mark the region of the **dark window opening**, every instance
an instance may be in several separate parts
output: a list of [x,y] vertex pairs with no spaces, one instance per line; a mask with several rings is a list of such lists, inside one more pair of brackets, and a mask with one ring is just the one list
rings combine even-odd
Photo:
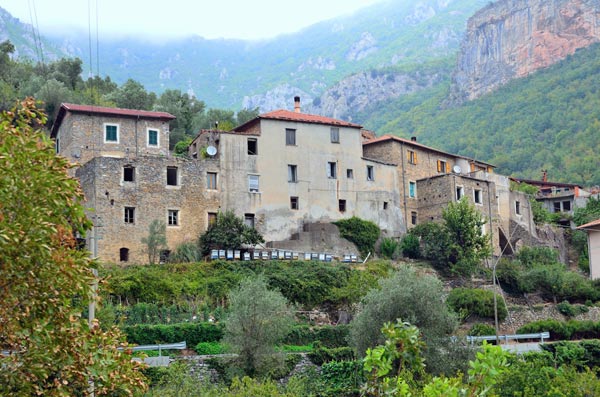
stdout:
[[159,262],[160,264],[164,264],[168,262],[170,257],[171,251],[169,250],[161,250],[159,254]]
[[475,189],[477,190],[474,190],[474,202],[477,204],[482,204],[482,192],[483,191]]
[[553,204],[555,214],[556,213],[561,212],[561,203],[559,202],[554,202]]
[[134,217],[135,215],[135,208],[133,207],[125,207],[124,210],[124,222],[129,224],[133,224],[135,219]]
[[179,211],[177,210],[168,210],[168,225],[171,226],[175,226],[179,225],[179,219],[178,215]]
[[374,179],[374,167],[370,165],[368,165],[367,168],[367,180],[369,181],[373,181]]
[[353,169],[347,169],[347,178],[349,179],[353,179]]
[[327,167],[327,177],[333,179],[337,178],[336,177],[336,162],[328,162]]
[[128,262],[129,260],[129,249],[124,247],[122,248],[120,248],[119,253],[120,261],[123,262]]
[[562,204],[563,211],[571,211],[571,202],[569,201],[563,201]]
[[386,210],[388,209],[388,202],[383,202],[383,209]]
[[515,213],[518,215],[522,214],[521,213],[520,203],[521,202],[517,201],[515,203]]
[[208,212],[208,224],[209,226],[215,224],[217,220],[217,213],[212,212]]
[[340,199],[338,203],[338,207],[340,212],[345,212],[346,210],[346,200],[342,199]]
[[123,169],[123,181],[128,182],[134,182],[135,180],[135,167],[131,166],[125,166]]
[[457,201],[461,199],[464,195],[464,188],[461,186],[457,187],[456,188],[456,199]]
[[172,186],[177,186],[178,184],[178,168],[176,167],[167,167],[167,185]]
[[445,173],[449,170],[447,170],[448,166],[446,162],[447,161],[439,160],[438,159],[437,166],[437,171],[440,173]]
[[298,210],[299,208],[299,204],[298,197],[296,197],[292,196],[291,198],[290,196],[290,208],[293,210]]
[[248,143],[248,152],[247,150],[248,155],[256,155],[258,154],[257,147],[257,139],[253,138],[248,138],[247,145]]
[[245,225],[250,227],[253,228],[255,227],[255,215],[253,214],[246,213],[244,216],[244,221]]
[[411,225],[416,225],[417,223],[417,212],[413,212],[415,211],[411,212]]

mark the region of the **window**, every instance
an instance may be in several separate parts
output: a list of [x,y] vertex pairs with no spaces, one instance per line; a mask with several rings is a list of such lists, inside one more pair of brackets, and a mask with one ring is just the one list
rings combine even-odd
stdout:
[[330,132],[330,136],[332,144],[333,143],[339,143],[339,128],[335,127],[331,127]]
[[374,179],[374,167],[372,165],[368,165],[367,168],[367,180],[369,181],[373,181]]
[[299,204],[298,197],[293,196],[291,197],[290,198],[290,208],[293,210],[298,210],[299,208]]
[[345,212],[346,210],[346,200],[344,199],[340,199],[338,202],[338,208],[340,212]]
[[123,262],[128,262],[129,256],[129,249],[124,247],[122,247],[121,249],[120,247],[119,253],[120,261]]
[[167,167],[167,185],[170,186],[177,186],[178,184],[178,168],[176,167]]
[[160,264],[164,264],[168,262],[170,257],[171,252],[172,251],[164,249],[166,250],[160,250],[159,255],[159,262]]
[[247,143],[247,154],[250,155],[256,155],[258,154],[257,147],[257,139],[255,138],[248,138]]
[[388,202],[383,202],[383,209],[386,210],[388,209]]
[[168,220],[167,224],[170,226],[178,226],[179,224],[179,210],[168,210]]
[[248,175],[249,191],[252,192],[259,192],[259,176],[257,175]]
[[416,198],[416,191],[417,185],[416,187],[416,182],[410,181],[409,184],[409,197],[412,198]]
[[105,135],[104,136],[104,142],[107,143],[118,143],[119,141],[118,131],[119,131],[118,125],[114,124],[104,124]]
[[521,214],[520,202],[519,201],[515,201],[515,212],[518,216],[519,215]]
[[328,162],[327,165],[327,177],[333,179],[337,178],[336,177],[336,162]]
[[154,129],[149,129],[147,130],[148,138],[148,146],[158,146],[159,144],[159,137],[158,130]]
[[244,221],[245,225],[250,227],[253,228],[255,227],[255,216],[254,214],[246,213],[244,216]]
[[555,214],[556,213],[561,212],[561,203],[559,202],[554,202],[553,204]]
[[295,165],[288,165],[288,182],[296,182],[298,181],[297,176],[297,166]]
[[408,162],[411,164],[417,164],[417,154],[416,152],[412,150],[408,150]]
[[294,129],[286,129],[286,145],[296,146],[296,130]]
[[456,199],[457,201],[461,199],[464,195],[464,187],[460,186],[457,186],[456,189]]
[[346,171],[347,177],[349,179],[353,179],[353,169],[347,169],[347,173]]
[[124,166],[123,169],[123,181],[126,182],[134,182],[135,180],[135,167],[131,166]]
[[55,151],[57,154],[60,153],[60,141],[59,136],[56,136],[55,141]]
[[411,213],[411,225],[416,225],[417,223],[417,212],[413,211]]
[[448,173],[450,172],[449,165],[446,161],[440,160],[438,160],[437,163],[437,169],[438,173]]
[[209,226],[215,224],[217,220],[217,213],[213,212],[208,212],[208,224]]
[[124,210],[124,222],[129,224],[133,224],[135,219],[135,208],[133,207],[125,207]]
[[571,211],[571,202],[569,201],[563,201],[562,204],[562,210],[566,212],[567,211]]
[[477,204],[482,204],[483,202],[482,195],[482,191],[479,189],[474,189],[474,202]]
[[217,173],[215,172],[207,172],[207,184],[206,188],[210,190],[217,190]]

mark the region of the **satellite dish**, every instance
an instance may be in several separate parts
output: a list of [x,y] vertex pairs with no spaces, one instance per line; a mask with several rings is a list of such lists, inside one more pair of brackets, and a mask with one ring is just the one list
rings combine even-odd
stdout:
[[217,150],[216,147],[211,145],[207,147],[206,152],[209,156],[213,156],[217,154]]
[[458,165],[454,165],[453,168],[453,172],[457,174],[460,174],[461,172],[461,167]]

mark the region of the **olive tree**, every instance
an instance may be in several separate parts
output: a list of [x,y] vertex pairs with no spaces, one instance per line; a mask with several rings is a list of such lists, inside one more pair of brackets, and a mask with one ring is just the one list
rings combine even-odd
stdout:
[[293,315],[286,299],[280,292],[269,289],[267,283],[263,277],[244,279],[237,289],[232,290],[229,295],[229,313],[226,322],[224,341],[238,356],[236,364],[245,374],[251,376],[262,375],[277,365],[277,358],[274,347],[285,338],[289,332],[293,323]]
[[130,395],[145,388],[143,377],[129,355],[116,350],[123,342],[118,330],[102,331],[96,322],[90,324],[82,315],[83,308],[93,298],[92,289],[94,263],[89,257],[89,252],[77,249],[75,233],[82,235],[91,227],[85,216],[81,192],[76,180],[68,176],[67,171],[70,167],[68,160],[56,155],[53,142],[38,128],[45,123],[45,116],[37,110],[33,99],[27,99],[14,109],[0,114],[0,239],[0,377],[0,396],[73,396],[86,395],[93,389],[95,395]]
[[216,221],[210,225],[205,233],[200,236],[198,244],[200,249],[204,255],[209,254],[211,249],[238,249],[245,245],[254,245],[264,242],[263,237],[254,228],[244,224],[244,220],[236,216],[233,211],[229,210],[223,213],[218,212]]
[[409,322],[420,328],[427,346],[425,356],[431,364],[431,371],[437,371],[436,363],[443,363],[443,352],[449,348],[448,337],[458,325],[455,314],[450,311],[444,300],[444,296],[441,282],[436,277],[425,274],[420,274],[413,268],[409,266],[403,266],[394,273],[391,277],[380,280],[378,289],[371,289],[361,302],[358,313],[350,324],[349,342],[359,356],[364,354],[366,350],[384,342],[384,338],[380,331],[385,322],[395,322],[397,318]]

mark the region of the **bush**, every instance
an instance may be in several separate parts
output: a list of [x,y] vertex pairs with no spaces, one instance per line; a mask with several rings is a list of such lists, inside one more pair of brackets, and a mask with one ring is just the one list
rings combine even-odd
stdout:
[[361,361],[357,360],[355,361],[344,361],[338,362],[334,361],[324,364],[321,368],[321,376],[322,388],[319,395],[328,396],[359,396],[360,387],[365,381],[363,367]]
[[564,315],[568,317],[573,317],[580,314],[587,313],[589,310],[587,306],[583,305],[573,305],[566,301],[561,301],[556,307],[559,312]]
[[357,217],[352,217],[350,218],[337,221],[333,223],[338,227],[341,237],[342,237],[354,243],[360,252],[363,258],[367,256],[369,252],[373,253],[375,250],[375,246],[380,234],[380,229],[376,224],[370,221],[363,220]]
[[523,326],[517,330],[517,334],[536,333],[547,331],[550,332],[550,339],[553,340],[591,339],[596,339],[600,338],[600,322],[568,320],[567,323],[551,319],[546,320],[534,321]]
[[517,262],[508,260],[503,258],[499,262],[496,267],[496,275],[500,284],[502,289],[510,293],[516,293],[521,292],[519,284],[521,277],[521,266]]
[[355,359],[353,350],[349,347],[345,347],[335,348],[330,349],[322,346],[316,346],[308,355],[309,358],[315,365],[320,366],[326,363],[333,361],[350,361]]
[[401,248],[403,256],[413,259],[417,259],[421,257],[420,243],[418,236],[412,233],[407,233],[409,234],[405,235],[401,242]]
[[180,323],[182,324],[162,325],[136,325],[123,327],[123,331],[127,337],[128,343],[143,345],[161,343],[174,343],[186,341],[188,346],[195,346],[199,343],[204,342],[217,342],[223,337],[223,326],[218,324],[206,323]]
[[555,264],[559,262],[558,257],[558,252],[552,248],[539,246],[533,247],[524,246],[519,250],[517,254],[517,258],[523,266],[528,267],[532,267],[536,265],[550,265]]
[[[494,319],[494,295],[492,291],[480,289],[455,288],[450,293],[447,299],[447,304],[456,312],[466,311],[468,315],[475,314],[481,317]],[[506,306],[502,297],[498,296],[497,299],[497,305],[498,319],[501,321],[505,319],[508,313],[507,312]]]
[[347,340],[349,332],[349,326],[346,325],[311,327],[306,325],[295,325],[284,341],[284,343],[294,345],[307,345],[313,343],[318,342],[323,346],[329,348],[348,347]]
[[196,345],[195,350],[197,354],[202,355],[213,355],[222,354],[226,352],[225,347],[221,344],[217,342],[201,342]]
[[470,336],[483,336],[496,335],[496,331],[494,327],[488,324],[480,323],[475,323],[471,328],[468,334]]
[[397,252],[400,245],[397,240],[396,240],[392,238],[384,238],[381,243],[380,246],[380,252],[383,257],[388,259],[392,259],[395,257],[396,253]]

